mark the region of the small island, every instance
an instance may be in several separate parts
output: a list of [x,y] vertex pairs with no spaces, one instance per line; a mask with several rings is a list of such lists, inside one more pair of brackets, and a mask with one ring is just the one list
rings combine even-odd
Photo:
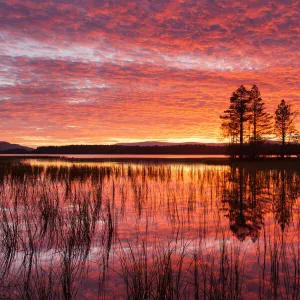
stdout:
[[[256,85],[252,86],[251,90],[247,90],[243,85],[231,94],[229,107],[220,117],[223,121],[221,126],[223,137],[228,140],[228,154],[233,158],[239,157],[239,159],[247,158],[254,159],[280,155],[282,159],[286,157],[296,156],[300,159],[300,144],[299,146],[300,137],[299,132],[296,130],[295,121],[298,112],[292,110],[292,107],[282,99],[277,108],[273,116],[265,110],[265,104],[262,99],[259,89]],[[280,140],[280,147],[276,145],[271,146],[265,142],[272,136]]]

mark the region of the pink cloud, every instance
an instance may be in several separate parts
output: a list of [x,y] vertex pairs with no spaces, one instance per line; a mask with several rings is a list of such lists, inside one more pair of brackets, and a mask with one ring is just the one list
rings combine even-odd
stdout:
[[29,1],[11,0],[0,3],[1,13],[0,53],[3,77],[0,81],[1,117],[5,122],[1,129],[2,139],[30,145],[80,143],[108,143],[115,140],[138,139],[188,139],[217,141],[219,133],[219,116],[227,106],[231,92],[241,84],[250,86],[255,83],[260,89],[269,111],[273,112],[282,98],[292,103],[295,109],[300,109],[299,55],[300,43],[298,12],[300,8],[296,1],[285,2],[251,1],[241,3],[233,1],[223,2],[160,1],[151,3],[147,1],[77,1],[75,5],[69,1]]

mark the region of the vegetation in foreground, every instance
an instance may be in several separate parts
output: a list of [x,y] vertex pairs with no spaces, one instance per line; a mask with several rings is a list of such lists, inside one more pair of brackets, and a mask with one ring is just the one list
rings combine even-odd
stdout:
[[76,165],[52,165],[17,163],[13,164],[1,164],[0,179],[0,299],[59,299],[106,298],[118,297],[132,299],[241,299],[247,296],[253,299],[264,299],[281,298],[298,299],[300,295],[300,245],[299,168],[269,167],[248,165],[243,166],[167,165],[132,164]]

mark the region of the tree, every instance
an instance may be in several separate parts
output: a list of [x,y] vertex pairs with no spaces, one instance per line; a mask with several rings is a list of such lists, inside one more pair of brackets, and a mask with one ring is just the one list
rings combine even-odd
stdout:
[[275,133],[281,140],[281,158],[284,158],[286,141],[296,134],[295,123],[294,125],[294,120],[296,116],[296,112],[292,112],[291,109],[291,105],[287,104],[286,103],[284,99],[282,99],[275,112],[275,122],[274,129]]
[[224,111],[224,114],[220,117],[223,121],[221,127],[224,134],[230,137],[232,141],[236,142],[238,136],[239,139],[239,154],[241,159],[243,156],[244,135],[245,129],[245,123],[250,120],[251,116],[250,114],[251,110],[250,105],[250,100],[249,93],[245,87],[242,85],[235,91],[234,91],[230,99],[230,104],[229,109]]
[[232,144],[237,143],[238,139],[239,131],[238,121],[237,123],[232,113],[233,112],[228,112],[228,114],[225,114],[219,118],[223,119],[223,121],[221,125],[221,129],[223,137],[229,139],[229,143]]
[[270,114],[266,112],[265,111],[264,103],[261,97],[260,91],[256,85],[253,85],[249,93],[250,94],[251,108],[251,118],[250,123],[252,127],[252,131],[250,134],[250,142],[255,143],[255,144],[264,140],[266,135],[270,135],[272,132],[272,121],[271,123],[272,118]]

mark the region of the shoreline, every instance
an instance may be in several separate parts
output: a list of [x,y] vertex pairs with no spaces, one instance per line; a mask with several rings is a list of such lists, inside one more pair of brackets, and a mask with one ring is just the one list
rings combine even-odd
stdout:
[[163,164],[182,164],[180,163],[195,164],[220,165],[241,166],[266,167],[276,168],[285,167],[293,167],[300,168],[300,159],[296,157],[291,157],[283,159],[277,157],[273,157],[256,159],[231,159],[230,157],[217,155],[142,155],[97,155],[90,154],[82,155],[65,154],[59,155],[30,155],[0,154],[0,162],[20,161],[33,159],[40,160],[61,161],[79,163],[90,162],[111,162],[120,163]]

